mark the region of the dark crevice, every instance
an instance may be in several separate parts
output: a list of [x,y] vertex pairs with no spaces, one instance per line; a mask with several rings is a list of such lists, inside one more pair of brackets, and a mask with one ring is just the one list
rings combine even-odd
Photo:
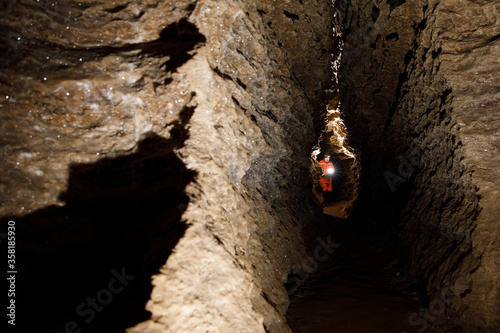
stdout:
[[242,87],[244,89],[246,89],[247,86],[238,78],[234,78],[227,74],[222,72],[219,68],[215,67],[217,68],[213,68],[214,72],[222,78],[226,80],[229,80],[234,82],[238,85]]
[[439,56],[442,51],[442,48],[438,48],[437,50],[433,50],[432,53],[432,58],[435,59]]
[[106,8],[106,12],[113,13],[117,13],[128,7],[128,4],[124,4],[126,5],[119,5],[115,7],[107,9]]
[[250,115],[251,120],[257,125],[258,125],[257,119],[256,119],[255,115]]
[[292,19],[292,21],[297,20],[299,20],[299,15],[293,14],[285,10],[284,12],[285,16]]
[[488,39],[487,43],[484,44],[490,44],[500,39],[500,34],[498,34],[494,36],[489,39]]
[[215,67],[214,69],[213,67],[213,71],[222,78],[226,80],[234,81],[233,80],[231,76],[227,74],[222,72],[218,67]]
[[246,113],[248,111],[244,108],[243,108],[239,101],[233,96],[231,96],[232,101],[238,106],[236,107],[238,107]]
[[378,7],[374,6],[372,9],[371,15],[373,22],[377,22],[376,21],[378,18],[380,14],[380,9]]
[[[85,332],[117,332],[149,318],[150,314],[144,309],[152,290],[151,279],[166,261],[179,239],[183,236],[186,226],[181,217],[189,201],[184,188],[196,177],[175,154],[174,149],[182,147],[187,138],[186,123],[192,115],[193,109],[185,109],[178,124],[174,125],[175,140],[168,140],[153,134],[148,134],[139,143],[135,153],[113,158],[105,158],[93,163],[71,165],[67,189],[60,197],[65,206],[50,206],[25,216],[12,216],[1,220],[3,226],[8,220],[15,220],[17,225],[16,233],[22,241],[17,244],[17,260],[22,263],[16,283],[20,292],[17,299],[19,317],[16,325],[25,331],[64,332],[69,321]],[[89,302],[89,298],[97,299],[96,309]],[[105,305],[105,311],[98,311],[101,305]],[[125,280],[121,282],[117,276],[122,276]]]
[[430,48],[425,48],[424,46],[424,49],[422,53],[422,62],[425,62],[426,56],[429,49]]
[[415,29],[416,35],[426,27],[427,23],[427,18],[425,17],[414,27]]
[[378,41],[381,37],[381,36],[379,33],[376,37],[375,41],[374,42],[370,44],[370,46],[372,49],[376,49],[376,46]]
[[258,108],[256,108],[257,113],[258,113],[265,116],[274,122],[274,123],[278,123],[278,119],[276,117],[272,112],[271,110],[262,110]]
[[276,308],[276,303],[273,302],[267,295],[267,294],[262,292],[261,295],[266,301],[267,302],[274,308]]
[[197,4],[196,3],[195,1],[194,3],[190,3],[186,8],[186,10],[188,13],[192,13],[195,9]]
[[386,36],[385,38],[387,41],[392,40],[398,41],[399,40],[399,36],[397,32],[393,32],[395,33],[392,33]]
[[223,245],[223,243],[219,236],[218,236],[214,234],[212,235],[214,239],[218,245]]
[[391,5],[390,6],[390,11],[391,13],[394,9],[403,4],[407,1],[405,0],[387,0],[387,4]]
[[446,101],[449,95],[451,94],[452,90],[451,88],[448,88],[444,90],[440,98],[441,103],[441,107],[442,106],[446,104]]

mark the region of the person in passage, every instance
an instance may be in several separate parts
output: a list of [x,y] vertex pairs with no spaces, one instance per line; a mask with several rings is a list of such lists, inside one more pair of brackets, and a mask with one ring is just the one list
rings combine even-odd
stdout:
[[335,171],[334,165],[333,164],[330,160],[330,155],[325,155],[324,159],[319,162],[321,166],[322,170],[322,174],[320,178],[320,185],[322,186],[323,196],[325,200],[330,199],[332,192],[332,177]]

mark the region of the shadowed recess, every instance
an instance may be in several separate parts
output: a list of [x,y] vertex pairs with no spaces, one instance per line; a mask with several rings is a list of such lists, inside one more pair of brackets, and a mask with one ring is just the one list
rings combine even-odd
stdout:
[[391,12],[397,7],[405,3],[407,1],[405,0],[387,0],[387,2],[390,6],[390,12]]
[[[24,329],[35,329],[39,331],[65,332],[65,326],[72,322],[85,332],[118,332],[151,316],[144,308],[151,294],[151,276],[158,272],[185,231],[186,225],[180,218],[188,203],[184,188],[195,176],[194,172],[188,170],[174,152],[174,148],[182,146],[184,140],[168,140],[153,134],[140,141],[136,153],[114,158],[106,158],[90,164],[76,164],[71,167],[67,191],[60,196],[66,203],[63,207],[51,206],[23,217],[8,217],[1,222],[4,227],[10,219],[16,221],[17,247],[17,261],[23,265],[18,268],[17,289],[24,291],[18,294],[18,323]],[[190,109],[183,112],[187,120],[192,113]],[[182,139],[187,138],[187,134],[178,133]],[[179,122],[179,128],[185,126]]]

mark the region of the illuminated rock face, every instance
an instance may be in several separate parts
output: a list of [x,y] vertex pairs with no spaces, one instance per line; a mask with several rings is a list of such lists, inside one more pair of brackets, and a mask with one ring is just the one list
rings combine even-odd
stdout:
[[[19,247],[25,270],[19,283],[30,292],[19,300],[39,299],[24,306],[35,316],[31,323],[39,329],[62,331],[66,323],[73,321],[84,331],[127,329],[131,332],[289,332],[283,318],[289,301],[283,284],[292,266],[299,266],[306,254],[301,232],[318,210],[311,201],[310,150],[320,133],[328,92],[332,87],[333,7],[325,1],[283,3],[218,1],[2,1],[0,22],[2,54],[0,80],[1,203],[0,214],[16,221],[24,242]],[[134,281],[93,317],[78,305],[107,286],[114,270],[120,273],[123,266]]]
[[497,1],[464,2],[448,1],[377,1],[369,4],[365,1],[352,1],[343,7],[346,36],[341,75],[341,96],[348,118],[346,123],[351,132],[351,143],[360,150],[363,169],[362,190],[364,204],[371,205],[370,214],[383,217],[385,222],[398,230],[401,255],[411,277],[420,283],[429,300],[438,299],[441,292],[450,285],[458,296],[434,323],[463,321],[463,327],[487,327],[493,332],[500,328],[499,237],[500,233],[498,195],[500,189],[497,167],[500,161],[498,133],[500,129],[499,106],[499,7]]

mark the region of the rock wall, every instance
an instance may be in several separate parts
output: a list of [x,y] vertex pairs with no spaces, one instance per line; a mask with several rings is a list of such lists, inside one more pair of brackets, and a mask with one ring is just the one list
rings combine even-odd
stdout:
[[351,143],[362,152],[363,179],[361,195],[369,216],[385,224],[388,230],[397,229],[400,254],[410,279],[421,286],[424,306],[441,299],[442,291],[452,289],[455,296],[445,310],[435,309],[428,324],[442,327],[497,332],[500,326],[500,287],[498,253],[498,197],[499,189],[497,165],[499,161],[498,144],[499,116],[499,77],[498,48],[500,7],[496,1],[443,1],[354,1],[341,3],[346,35],[341,74],[341,98],[348,115],[347,126],[352,131]]
[[[311,200],[310,151],[321,130],[332,85],[331,52],[335,52],[332,30],[333,7],[329,1],[290,2],[178,1],[41,1],[4,1],[1,5],[1,60],[0,83],[1,201],[2,229],[8,220],[15,220],[21,241],[18,247],[20,288],[30,292],[21,294],[20,325],[41,330],[64,330],[66,325],[86,331],[173,332],[290,332],[283,318],[289,301],[283,285],[292,266],[299,266],[306,253],[301,233],[316,210]],[[119,272],[129,277],[122,292],[104,300],[105,288]],[[88,297],[97,294],[98,308],[92,308]]]

